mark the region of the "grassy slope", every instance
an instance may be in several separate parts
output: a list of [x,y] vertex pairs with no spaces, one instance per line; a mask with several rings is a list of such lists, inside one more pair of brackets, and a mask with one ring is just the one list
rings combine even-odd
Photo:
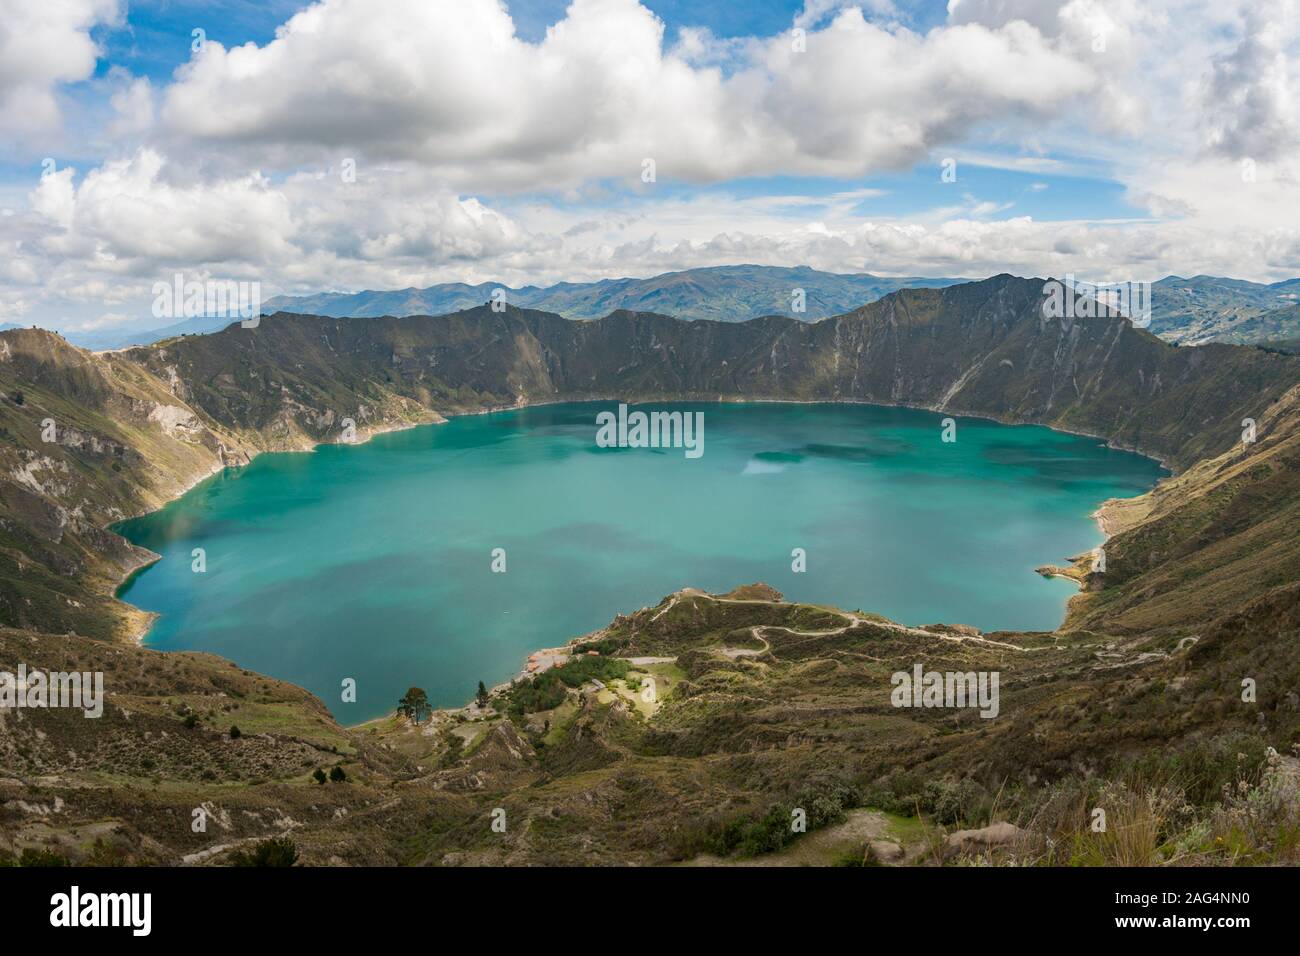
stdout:
[[1294,388],[1266,411],[1257,423],[1257,437],[1164,482],[1125,509],[1145,512],[1140,524],[1117,535],[1106,543],[1107,567],[1105,574],[1091,576],[1088,592],[1073,601],[1067,627],[1100,629],[1120,633],[1167,628],[1187,633],[1225,610],[1240,607],[1255,596],[1300,579],[1300,417],[1300,388]]
[[[1300,631],[1300,605],[1294,584],[1203,627],[1200,641],[1179,651],[1158,637],[1118,641],[1087,635],[995,635],[992,641],[961,631],[908,629],[875,620],[858,623],[824,609],[752,598],[741,603],[692,591],[613,622],[597,639],[607,655],[676,657],[676,680],[652,717],[587,683],[569,692],[542,730],[498,718],[467,723],[447,713],[420,728],[388,719],[343,732],[308,694],[206,655],[157,653],[78,638],[0,632],[0,664],[106,670],[111,704],[101,723],[56,710],[6,715],[4,834],[12,846],[51,845],[74,858],[102,859],[85,834],[110,834],[114,851],[157,863],[254,836],[290,832],[310,863],[649,863],[752,852],[765,846],[761,822],[772,808],[808,807],[816,825],[834,825],[844,811],[860,804],[925,815],[932,825],[980,824],[993,815],[1028,821],[1051,793],[1041,786],[1086,772],[1104,777],[1128,760],[1201,741],[1212,751],[1227,730],[1281,745],[1300,733],[1300,718],[1284,693],[1300,678],[1294,639]],[[1001,718],[985,722],[972,711],[900,710],[889,705],[890,674],[920,661],[928,670],[999,670]],[[725,653],[757,626],[769,650],[750,658]],[[322,786],[309,782],[311,768],[343,764],[350,781]],[[1240,674],[1261,675],[1259,702],[1249,706],[1236,699]],[[199,804],[224,823],[194,835],[186,823]],[[451,735],[468,726],[473,744],[452,756]],[[489,824],[496,807],[506,810],[506,833],[494,832]],[[1223,769],[1211,763],[1192,781],[1201,785]],[[193,729],[182,722],[191,711],[201,719]],[[1204,793],[1185,798],[1212,809]],[[229,740],[231,722],[245,734]]]

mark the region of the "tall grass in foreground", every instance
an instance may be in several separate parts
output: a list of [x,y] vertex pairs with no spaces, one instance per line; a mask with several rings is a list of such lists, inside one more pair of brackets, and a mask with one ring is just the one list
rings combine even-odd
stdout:
[[1226,780],[1223,767],[1199,766],[1193,776],[1174,763],[1175,773],[1154,773],[1152,764],[1134,765],[1124,777],[1105,781],[1092,778],[1074,778],[1047,789],[1043,799],[1024,816],[1022,837],[994,861],[1016,865],[1149,866],[1184,865],[1262,865],[1300,862],[1300,759],[1282,756],[1269,747],[1257,763],[1246,752],[1239,752]]

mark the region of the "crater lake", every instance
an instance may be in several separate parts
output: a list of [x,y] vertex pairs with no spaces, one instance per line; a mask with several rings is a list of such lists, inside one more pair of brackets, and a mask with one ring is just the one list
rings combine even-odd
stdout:
[[[391,711],[408,686],[423,686],[434,706],[458,706],[470,700],[480,679],[490,686],[517,674],[530,651],[563,643],[688,585],[718,593],[761,580],[795,600],[879,613],[906,624],[964,623],[988,630],[1051,630],[1060,624],[1075,584],[1033,572],[1097,546],[1104,538],[1091,515],[1106,498],[1140,495],[1166,472],[1150,458],[1109,448],[1100,439],[957,417],[954,442],[942,441],[944,415],[921,410],[845,404],[659,404],[635,409],[703,413],[703,454],[692,459],[679,448],[598,447],[597,414],[618,409],[614,401],[543,406],[468,416],[375,437],[362,445],[323,445],[310,453],[272,453],[208,479],[161,510],[116,526],[126,538],[162,556],[119,589],[122,599],[160,615],[144,641],[152,649],[208,651],[315,692],[343,723],[356,723]],[[340,701],[345,678],[356,680],[357,702]],[[806,572],[792,571],[796,547],[806,552]],[[493,549],[504,549],[505,573],[493,572]],[[206,570],[194,572],[193,550],[202,548]]]

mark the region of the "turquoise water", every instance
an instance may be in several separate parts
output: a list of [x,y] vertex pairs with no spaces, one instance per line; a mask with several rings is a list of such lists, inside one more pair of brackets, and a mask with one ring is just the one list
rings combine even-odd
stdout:
[[[905,623],[961,622],[987,629],[1051,629],[1060,624],[1073,584],[1040,578],[1032,570],[1095,546],[1103,539],[1090,515],[1106,497],[1139,495],[1163,473],[1154,461],[1046,428],[959,418],[956,443],[942,443],[940,414],[860,405],[690,404],[661,407],[704,412],[704,455],[692,461],[679,449],[597,448],[595,416],[615,403],[557,405],[475,416],[376,437],[366,445],[324,445],[309,454],[264,454],[248,466],[213,477],[156,513],[125,523],[117,530],[163,557],[124,586],[123,599],[161,614],[146,643],[160,650],[204,650],[308,688],[349,724],[389,711],[408,686],[422,686],[437,706],[464,704],[481,679],[491,685],[517,672],[528,652],[583,634],[686,585],[718,592],[762,580],[794,599],[878,612]],[[357,703],[340,702],[341,681],[357,680]],[[791,572],[791,550],[807,551],[807,572]],[[506,549],[506,573],[491,572],[494,548]],[[206,551],[206,572],[191,571],[193,548]]]

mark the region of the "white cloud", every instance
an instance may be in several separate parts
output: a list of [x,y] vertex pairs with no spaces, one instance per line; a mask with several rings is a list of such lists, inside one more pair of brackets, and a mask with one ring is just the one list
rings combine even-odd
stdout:
[[260,263],[277,261],[286,255],[293,225],[286,198],[258,174],[214,183],[171,181],[164,158],[152,150],[143,149],[130,159],[109,162],[87,174],[74,188],[71,168],[43,177],[30,199],[33,209],[59,227],[44,239],[43,247],[53,254],[87,257],[114,271],[137,271],[158,264],[221,261]]
[[151,128],[154,120],[154,106],[152,85],[147,77],[132,77],[124,71],[114,70],[114,78],[121,84],[111,95],[109,101],[115,115],[109,126],[110,135],[119,139],[144,134]]
[[86,79],[94,73],[98,51],[89,30],[97,24],[116,22],[120,14],[118,0],[0,0],[0,136],[28,136],[56,129],[62,117],[56,90],[62,84]]
[[1269,0],[1245,7],[1241,38],[1232,50],[1214,58],[1202,94],[1209,147],[1221,154],[1234,159],[1272,160],[1300,146],[1300,74],[1290,60],[1300,36],[1295,0]]
[[186,65],[166,95],[162,117],[177,136],[238,149],[261,164],[281,165],[348,152],[375,162],[409,159],[437,173],[458,189],[564,187],[595,176],[635,180],[646,157],[655,158],[659,177],[701,181],[781,173],[850,175],[907,165],[938,144],[955,141],[987,119],[1048,117],[1098,82],[1093,63],[1070,56],[1022,21],[991,28],[973,23],[924,33],[870,24],[856,7],[841,11],[822,29],[808,33],[806,53],[794,51],[789,34],[741,45],[748,62],[729,75],[709,63],[738,54],[734,43],[719,53],[716,40],[697,30],[666,50],[661,21],[634,0],[577,0],[538,45],[519,41],[506,11],[496,0],[463,0],[454,6],[407,0],[377,5],[356,0],[327,0],[291,18],[272,43],[228,49],[212,41]]
[[533,234],[502,213],[473,198],[460,198],[417,169],[360,169],[354,181],[345,181],[341,170],[296,174],[274,182],[261,174],[212,179],[171,163],[147,147],[127,159],[108,162],[80,178],[70,166],[42,177],[27,199],[29,208],[13,226],[21,236],[0,279],[17,284],[40,278],[41,294],[83,316],[92,304],[137,302],[152,283],[181,269],[197,274],[261,280],[269,290],[327,288],[344,281],[382,287],[410,285],[440,270],[487,263],[536,268],[561,247],[561,238]]

